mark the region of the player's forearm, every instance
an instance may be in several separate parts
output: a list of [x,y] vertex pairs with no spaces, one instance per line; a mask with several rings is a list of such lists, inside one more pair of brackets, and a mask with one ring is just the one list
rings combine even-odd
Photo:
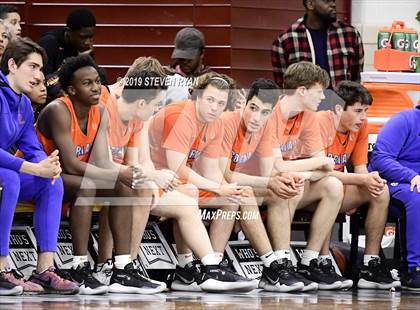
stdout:
[[227,177],[226,175],[225,175],[228,182],[231,183],[237,183],[238,185],[251,186],[251,187],[266,188],[268,184],[269,178],[267,177],[253,176],[242,173],[236,172],[230,172]]
[[314,171],[320,169],[323,165],[324,164],[320,158],[316,157],[317,158],[312,158],[297,160],[276,160],[274,166],[275,164],[275,169],[280,172],[297,172]]
[[176,172],[178,175],[180,179],[187,180],[189,184],[190,183],[196,186],[198,189],[212,192],[217,193],[221,183],[218,183],[203,177],[187,166],[182,166]]
[[338,171],[333,171],[329,173],[329,174],[339,179],[343,184],[348,185],[363,185],[365,181],[366,175],[367,174],[350,173],[346,173]]

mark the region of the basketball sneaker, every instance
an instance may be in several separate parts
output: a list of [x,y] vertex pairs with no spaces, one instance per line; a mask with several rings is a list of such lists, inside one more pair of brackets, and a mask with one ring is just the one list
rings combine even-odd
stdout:
[[89,262],[85,262],[77,266],[77,268],[70,268],[69,272],[72,281],[79,285],[79,294],[84,295],[102,295],[108,293],[108,286],[102,283],[93,277],[93,272],[91,266]]
[[23,292],[23,287],[19,285],[17,285],[11,282],[5,277],[5,273],[4,271],[0,271],[0,296],[10,296],[21,295]]
[[337,274],[333,265],[331,259],[327,258],[328,259],[322,259],[322,260],[318,262],[319,268],[328,276],[332,279],[334,279],[341,282],[341,286],[340,289],[350,289],[353,285],[353,281]]
[[333,290],[340,289],[343,283],[337,279],[334,275],[324,273],[324,272],[320,267],[318,263],[318,259],[315,258],[310,261],[310,265],[308,266],[298,263],[297,272],[303,276],[307,279],[314,282],[318,283],[318,290]]
[[17,270],[8,268],[3,273],[3,277],[11,283],[16,285],[17,286],[21,286],[23,289],[23,294],[39,294],[44,293],[44,289],[39,285],[30,281],[25,280],[23,274],[22,274],[18,271]]
[[385,265],[381,263],[380,258],[374,258],[369,261],[367,266],[363,265],[359,273],[359,280],[357,286],[361,289],[378,289],[387,290],[393,288],[397,288],[401,287],[401,282],[393,279],[390,272]]
[[280,261],[273,261],[268,268],[264,265],[261,279],[258,285],[258,287],[264,290],[274,292],[282,292],[301,291],[305,285],[303,281],[297,278],[294,274],[290,272],[290,266],[287,265],[287,259],[283,259]]
[[110,281],[109,292],[112,293],[153,294],[159,293],[166,289],[166,284],[165,287],[160,285],[153,283],[147,278],[139,274],[137,269],[133,265],[133,263],[129,263],[122,269],[118,269],[114,266],[112,275]]
[[95,266],[94,270],[93,275],[99,282],[104,284],[106,285],[110,285],[110,280],[112,275],[113,269],[113,264],[112,259],[108,259],[105,263],[97,264]]
[[78,294],[79,288],[77,284],[69,280],[62,278],[56,271],[55,267],[51,267],[46,270],[40,273],[33,271],[32,275],[28,280],[32,282],[41,285],[43,288],[45,293],[54,294],[62,294],[69,295]]

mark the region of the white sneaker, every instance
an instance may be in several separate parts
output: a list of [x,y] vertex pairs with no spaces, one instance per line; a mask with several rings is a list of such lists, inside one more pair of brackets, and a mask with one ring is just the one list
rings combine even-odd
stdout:
[[105,263],[99,264],[96,265],[94,269],[93,276],[100,282],[104,284],[109,286],[110,284],[110,280],[112,275],[113,269],[113,264],[112,259],[108,259]]

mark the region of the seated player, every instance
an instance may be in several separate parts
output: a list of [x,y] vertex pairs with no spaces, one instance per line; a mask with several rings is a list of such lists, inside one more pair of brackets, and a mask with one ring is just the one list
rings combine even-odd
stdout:
[[41,73],[41,78],[34,86],[31,91],[27,93],[27,95],[30,99],[32,108],[34,112],[34,116],[35,120],[36,121],[40,112],[46,103],[47,97],[47,91],[45,78],[43,73]]
[[419,147],[420,143],[419,139],[420,131],[420,106],[417,105],[416,109],[406,110],[395,115],[387,122],[379,133],[371,159],[370,164],[370,168],[379,172],[380,176],[388,181],[391,198],[402,202],[405,208],[406,216],[406,242],[408,270],[403,270],[401,278],[402,287],[409,290],[420,290],[420,241],[419,234],[420,212],[420,156]]
[[[334,171],[329,174],[336,177],[345,185],[344,197],[340,212],[348,212],[369,203],[365,225],[366,233],[366,241],[365,254],[358,284],[358,288],[377,289],[387,289],[400,286],[400,282],[393,280],[390,273],[380,262],[379,251],[388,213],[389,195],[385,180],[381,178],[377,172],[368,172],[367,166],[368,158],[368,142],[367,111],[372,102],[372,98],[367,89],[357,83],[349,81],[343,81],[334,89],[339,98],[334,100],[333,111],[321,111],[317,114],[326,155],[335,161]],[[320,253],[320,258],[325,260],[332,266],[331,260],[329,256],[329,236]],[[344,168],[350,160],[354,168],[354,173],[345,173]]]
[[[299,190],[303,185],[302,179],[290,173],[284,173],[271,177],[274,161],[272,143],[272,135],[274,128],[269,118],[278,100],[280,92],[277,85],[273,81],[265,79],[257,79],[251,85],[243,109],[232,112],[225,112],[221,117],[224,129],[224,134],[220,159],[220,165],[224,169],[227,181],[252,187],[255,195],[261,204],[262,200],[293,199],[299,195]],[[306,285],[301,289],[305,291],[317,288],[317,284],[307,280],[294,272],[287,263],[287,258],[273,262],[277,269],[282,270],[277,281],[273,281],[277,275],[273,273],[271,266],[264,266],[262,278],[258,287],[272,291],[290,291],[296,287],[295,282],[302,282]],[[275,218],[269,217],[267,223],[276,222]],[[272,203],[270,207],[277,207]]]
[[352,282],[336,274],[327,262],[318,258],[322,245],[329,234],[337,216],[343,197],[343,185],[337,178],[326,175],[334,168],[334,160],[325,157],[318,124],[315,113],[321,101],[325,98],[324,89],[329,85],[329,78],[327,72],[312,63],[306,62],[299,62],[289,66],[284,75],[284,94],[279,100],[271,116],[274,128],[275,168],[276,172],[302,172],[306,179],[302,193],[294,199],[267,201],[268,207],[268,231],[278,258],[290,260],[290,251],[291,224],[296,209],[306,209],[314,211],[310,228],[309,240],[298,265],[298,272],[310,281],[318,283],[318,289],[338,289],[352,286]]
[[[60,220],[60,213],[63,194],[62,180],[59,176],[61,171],[57,150],[52,150],[51,154],[47,157],[36,137],[32,110],[29,99],[23,94],[31,91],[35,84],[41,80],[41,71],[46,58],[44,50],[29,39],[18,38],[10,43],[4,54],[1,62],[0,85],[0,130],[2,137],[0,141],[0,207],[0,295],[15,295],[23,293],[35,293],[54,292],[60,294],[75,294],[79,291],[77,285],[60,277],[54,268],[53,255],[57,248],[57,239]],[[7,267],[7,257],[9,253],[9,242],[15,208],[18,201],[35,201],[34,220],[35,233],[38,244],[38,263],[30,281],[25,281],[19,274]],[[18,147],[23,154],[23,158],[14,156],[8,151],[14,146]]]
[[[115,162],[119,157],[142,170],[148,180],[153,181],[161,190],[161,194],[157,193],[155,202],[151,210],[151,214],[162,217],[176,219],[174,223],[188,246],[192,249],[204,265],[211,267],[212,271],[218,268],[218,259],[214,253],[206,230],[201,220],[196,199],[180,192],[178,189],[184,191],[197,192],[189,183],[181,186],[175,173],[168,169],[156,170],[150,158],[147,123],[148,119],[154,114],[165,94],[149,87],[152,78],[160,85],[165,83],[165,76],[161,75],[162,71],[158,69],[159,74],[151,71],[141,70],[153,61],[156,69],[162,68],[156,59],[145,59],[144,64],[139,63],[128,72],[125,85],[120,96],[113,93],[101,96],[110,116],[113,120],[108,127],[108,135]],[[119,136],[113,126],[118,121],[127,123],[129,127],[131,123],[137,123],[141,129],[141,137],[135,136],[137,149],[130,143],[126,149],[120,148],[124,137]],[[140,240],[147,222],[141,215],[139,208],[133,208],[132,251],[132,258],[137,256]],[[197,283],[191,283],[187,290],[215,290],[223,291],[228,289],[228,283],[219,282],[215,277],[206,275],[201,279],[199,288]],[[104,277],[106,273],[99,269],[96,275]],[[130,132],[130,130],[121,130],[121,124],[117,132]],[[185,277],[191,277],[193,274],[186,274]],[[136,85],[139,80],[145,82]],[[105,258],[110,257],[110,250]],[[177,289],[185,289],[183,286]]]
[[[200,207],[220,208],[225,211],[235,212],[239,210],[243,213],[256,214],[252,219],[241,216],[240,222],[244,231],[266,266],[272,271],[273,277],[278,278],[281,271],[276,267],[275,258],[259,214],[259,210],[251,189],[239,186],[234,183],[227,183],[219,166],[219,156],[223,135],[223,126],[219,118],[225,108],[228,101],[230,85],[223,76],[215,74],[209,74],[200,77],[192,95],[193,100],[176,103],[167,106],[156,114],[151,122],[149,131],[152,159],[157,167],[168,168],[176,172],[182,180],[190,182],[200,190]],[[219,263],[222,259],[224,251],[235,221],[226,220],[222,215],[212,221],[210,228],[210,239],[214,249],[219,257]],[[188,287],[189,283],[183,275],[189,273],[193,275],[193,266],[187,263],[192,261],[191,251],[184,243],[175,229],[175,238],[180,259],[185,264],[177,266],[172,287]],[[219,278],[223,281],[235,280],[240,285],[253,289],[256,285],[224,268],[221,265]],[[299,289],[303,287],[303,283],[296,281],[293,289]],[[199,279],[189,276],[190,282],[198,282]]]
[[[64,155],[62,158],[64,190],[65,188],[64,201],[71,203],[70,216],[74,255],[73,260],[73,266],[70,272],[71,278],[78,283],[82,294],[102,294],[108,291],[112,293],[156,293],[161,291],[165,288],[142,277],[132,263],[130,255],[130,240],[132,220],[131,211],[133,201],[132,197],[138,197],[137,185],[143,183],[143,177],[132,167],[117,165],[110,161],[106,135],[107,121],[107,116],[98,105],[100,96],[101,84],[96,65],[89,56],[78,56],[67,59],[60,71],[60,84],[69,96],[59,98],[47,105],[40,115],[37,124],[38,136],[47,153],[56,146]],[[92,276],[92,269],[87,259],[88,243],[90,233],[92,213],[95,197],[103,197],[98,203],[105,201],[110,203],[109,214],[109,222],[115,247],[115,262],[109,287],[98,281]]]

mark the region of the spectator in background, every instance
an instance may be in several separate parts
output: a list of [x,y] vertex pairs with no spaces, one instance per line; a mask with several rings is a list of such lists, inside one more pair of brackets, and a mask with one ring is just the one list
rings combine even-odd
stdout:
[[47,91],[45,78],[43,73],[41,73],[41,77],[40,78],[35,84],[31,91],[27,93],[27,95],[30,99],[32,108],[34,112],[34,117],[35,121],[36,121],[40,112],[46,103],[47,101]]
[[9,42],[12,37],[12,35],[6,22],[5,21],[0,19],[0,61],[2,56]]
[[176,74],[172,76],[168,76],[169,82],[169,86],[167,90],[167,97],[166,102],[167,104],[173,101],[177,101],[186,100],[189,95],[189,89],[194,81],[193,78],[212,71],[210,68],[204,65],[204,54],[205,42],[204,35],[198,29],[187,27],[180,30],[176,35],[174,43],[175,47],[171,56],[173,63],[170,68],[174,69]]
[[47,51],[48,61],[43,71],[48,75],[56,72],[60,67],[64,59],[81,54],[90,54],[92,57],[93,47],[93,38],[95,33],[96,21],[95,17],[92,12],[85,8],[78,8],[70,13],[67,18],[66,27],[58,29],[45,33],[40,39],[39,44]]
[[21,35],[21,25],[20,27],[21,18],[18,11],[17,7],[13,5],[0,5],[0,19],[4,20],[9,27],[10,27],[12,36],[11,38],[20,37]]
[[272,62],[274,77],[277,84],[283,88],[284,73],[290,64],[302,61],[308,61],[318,65],[329,73],[331,80],[331,88],[336,87],[338,83],[344,80],[360,81],[360,74],[363,70],[364,58],[364,53],[362,41],[360,35],[356,29],[350,25],[337,20],[336,15],[336,7],[335,0],[303,0],[303,4],[306,10],[304,17],[299,19],[285,31],[273,42],[272,49]]

